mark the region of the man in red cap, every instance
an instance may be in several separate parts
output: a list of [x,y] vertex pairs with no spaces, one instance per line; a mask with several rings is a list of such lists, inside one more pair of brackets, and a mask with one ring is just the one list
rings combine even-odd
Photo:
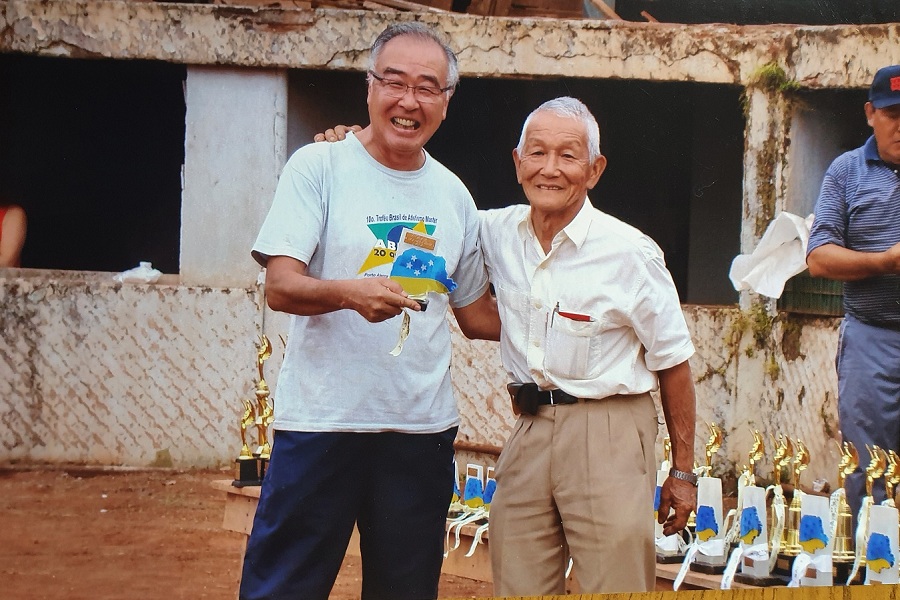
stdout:
[[[858,449],[875,445],[887,450],[900,451],[900,64],[881,68],[875,75],[864,111],[873,134],[863,146],[839,156],[827,170],[815,210],[815,219],[808,244],[807,261],[811,275],[843,281],[844,318],[841,324],[836,364],[839,384],[839,416],[843,440],[852,442]],[[859,470],[847,477],[845,484],[849,503],[855,516],[862,502],[866,474]],[[876,503],[884,499],[884,486],[874,487]]]

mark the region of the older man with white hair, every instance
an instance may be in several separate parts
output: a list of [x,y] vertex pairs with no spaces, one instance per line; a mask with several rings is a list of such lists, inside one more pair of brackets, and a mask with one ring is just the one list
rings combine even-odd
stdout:
[[689,360],[694,350],[673,281],[657,244],[638,230],[594,208],[586,195],[597,183],[608,162],[600,152],[598,123],[583,102],[564,96],[544,103],[526,119],[518,147],[513,151],[516,173],[530,204],[482,212],[481,241],[490,278],[496,290],[502,324],[500,356],[511,380],[510,393],[519,418],[496,467],[497,491],[492,502],[490,545],[495,593],[502,596],[565,594],[565,565],[571,555],[582,593],[598,593],[652,590],[655,584],[654,528],[652,523],[657,413],[650,392],[658,388],[672,446],[672,471],[661,491],[660,513],[666,535],[682,530],[695,503],[694,451],[695,399]]

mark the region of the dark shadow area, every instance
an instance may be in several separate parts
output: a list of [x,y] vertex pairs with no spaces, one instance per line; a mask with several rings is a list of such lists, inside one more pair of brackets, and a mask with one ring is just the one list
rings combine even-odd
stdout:
[[183,89],[186,67],[162,62],[66,59],[6,54],[0,55],[0,113],[5,117],[0,123],[0,195],[24,206],[28,214],[29,228],[21,266],[48,269],[122,271],[146,260],[165,273],[178,273],[181,217],[181,167],[184,161],[185,109]]
[[661,22],[692,24],[710,23],[753,24],[775,24],[779,23],[817,25],[846,24],[869,24],[900,22],[900,3],[896,0],[677,0],[615,0],[616,11],[623,19],[633,21],[646,21],[640,12],[645,11]]

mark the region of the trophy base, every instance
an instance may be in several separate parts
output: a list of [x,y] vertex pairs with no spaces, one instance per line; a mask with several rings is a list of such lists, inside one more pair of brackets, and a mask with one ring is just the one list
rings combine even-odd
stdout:
[[689,567],[691,571],[697,572],[710,575],[720,575],[724,573],[726,566],[727,557],[707,557],[698,553],[697,558],[691,563]]
[[864,563],[860,565],[857,574],[851,582],[847,581],[853,566],[853,561],[839,561],[835,560],[832,565],[833,581],[833,586],[858,585],[864,585],[866,577],[866,567]]
[[250,458],[239,458],[234,461],[234,479],[232,483],[234,487],[239,487],[257,486],[261,485],[263,473],[262,459],[252,457]]
[[773,575],[785,577],[790,579],[792,575],[792,570],[793,562],[797,555],[791,555],[783,553],[779,553],[773,569]]
[[656,563],[661,564],[668,564],[683,563],[685,555],[676,553],[671,554],[656,552]]
[[789,579],[772,575],[761,577],[754,576],[742,573],[736,573],[733,580],[742,584],[749,585],[756,587],[762,587],[785,586],[789,581]]
[[689,568],[691,571],[709,575],[720,575],[724,573],[725,569],[725,565],[710,565],[696,562],[692,562]]

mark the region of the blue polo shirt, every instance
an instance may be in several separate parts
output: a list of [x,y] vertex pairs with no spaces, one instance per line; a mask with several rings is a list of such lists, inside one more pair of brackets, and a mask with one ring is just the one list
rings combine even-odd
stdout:
[[[900,176],[878,156],[874,135],[863,146],[843,154],[834,160],[826,172],[815,209],[815,218],[810,235],[807,252],[829,243],[859,252],[878,252],[886,250],[900,241]],[[848,281],[843,283],[843,302],[845,312],[866,323],[900,329],[900,275],[885,275],[857,281]]]

